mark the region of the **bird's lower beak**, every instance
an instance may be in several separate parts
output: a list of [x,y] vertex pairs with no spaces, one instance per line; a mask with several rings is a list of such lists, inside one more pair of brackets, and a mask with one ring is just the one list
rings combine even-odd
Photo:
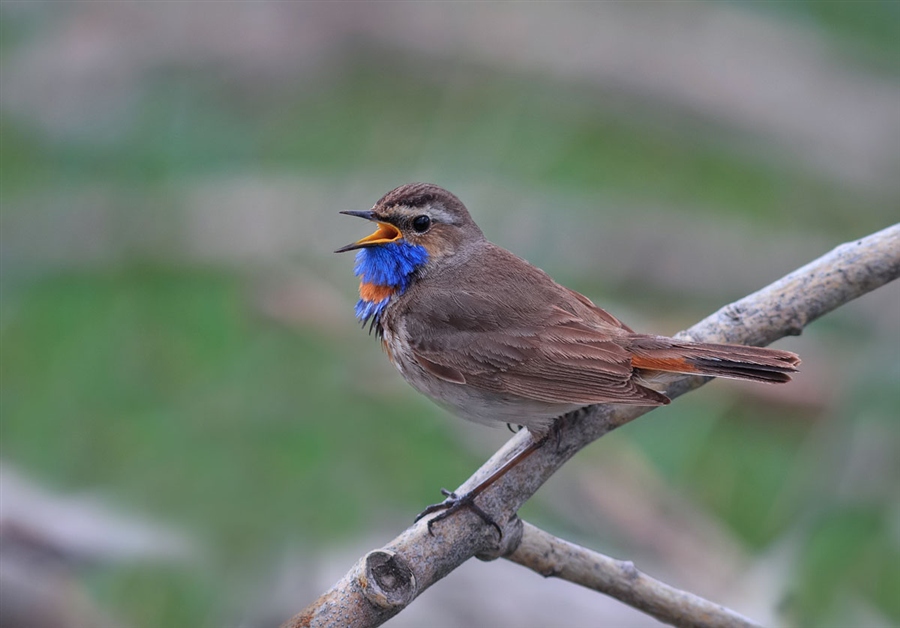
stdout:
[[353,243],[340,248],[335,251],[337,253],[394,242],[402,237],[400,230],[392,224],[380,221],[375,216],[373,211],[343,211],[339,213],[364,218],[378,223],[378,227],[374,233]]

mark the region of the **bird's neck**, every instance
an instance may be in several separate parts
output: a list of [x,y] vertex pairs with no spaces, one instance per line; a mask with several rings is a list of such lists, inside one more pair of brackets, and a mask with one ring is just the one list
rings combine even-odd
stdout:
[[428,259],[428,252],[423,246],[411,244],[402,239],[392,243],[360,249],[356,256],[355,274],[360,277],[359,300],[356,305],[356,317],[363,325],[370,322],[370,331],[373,327],[380,333],[380,317],[392,298],[406,291],[416,273]]

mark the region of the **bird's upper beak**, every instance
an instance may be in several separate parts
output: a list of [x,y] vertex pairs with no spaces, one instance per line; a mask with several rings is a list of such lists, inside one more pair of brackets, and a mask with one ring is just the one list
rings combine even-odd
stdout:
[[339,213],[364,218],[378,223],[378,227],[374,233],[353,243],[340,248],[335,251],[337,253],[394,242],[402,237],[402,234],[397,227],[389,223],[381,221],[376,217],[374,211],[342,211]]

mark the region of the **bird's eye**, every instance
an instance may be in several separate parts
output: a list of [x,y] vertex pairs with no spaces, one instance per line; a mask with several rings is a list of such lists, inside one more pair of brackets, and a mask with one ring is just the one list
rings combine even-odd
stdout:
[[431,220],[429,216],[425,215],[419,215],[413,219],[412,224],[413,229],[418,233],[423,233],[429,229],[431,225]]

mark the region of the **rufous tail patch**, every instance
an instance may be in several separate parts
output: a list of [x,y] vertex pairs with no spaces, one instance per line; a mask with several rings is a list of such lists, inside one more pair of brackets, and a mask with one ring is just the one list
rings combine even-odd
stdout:
[[684,358],[674,357],[657,358],[638,355],[632,355],[632,366],[636,368],[678,373],[692,373],[699,372],[699,369]]

